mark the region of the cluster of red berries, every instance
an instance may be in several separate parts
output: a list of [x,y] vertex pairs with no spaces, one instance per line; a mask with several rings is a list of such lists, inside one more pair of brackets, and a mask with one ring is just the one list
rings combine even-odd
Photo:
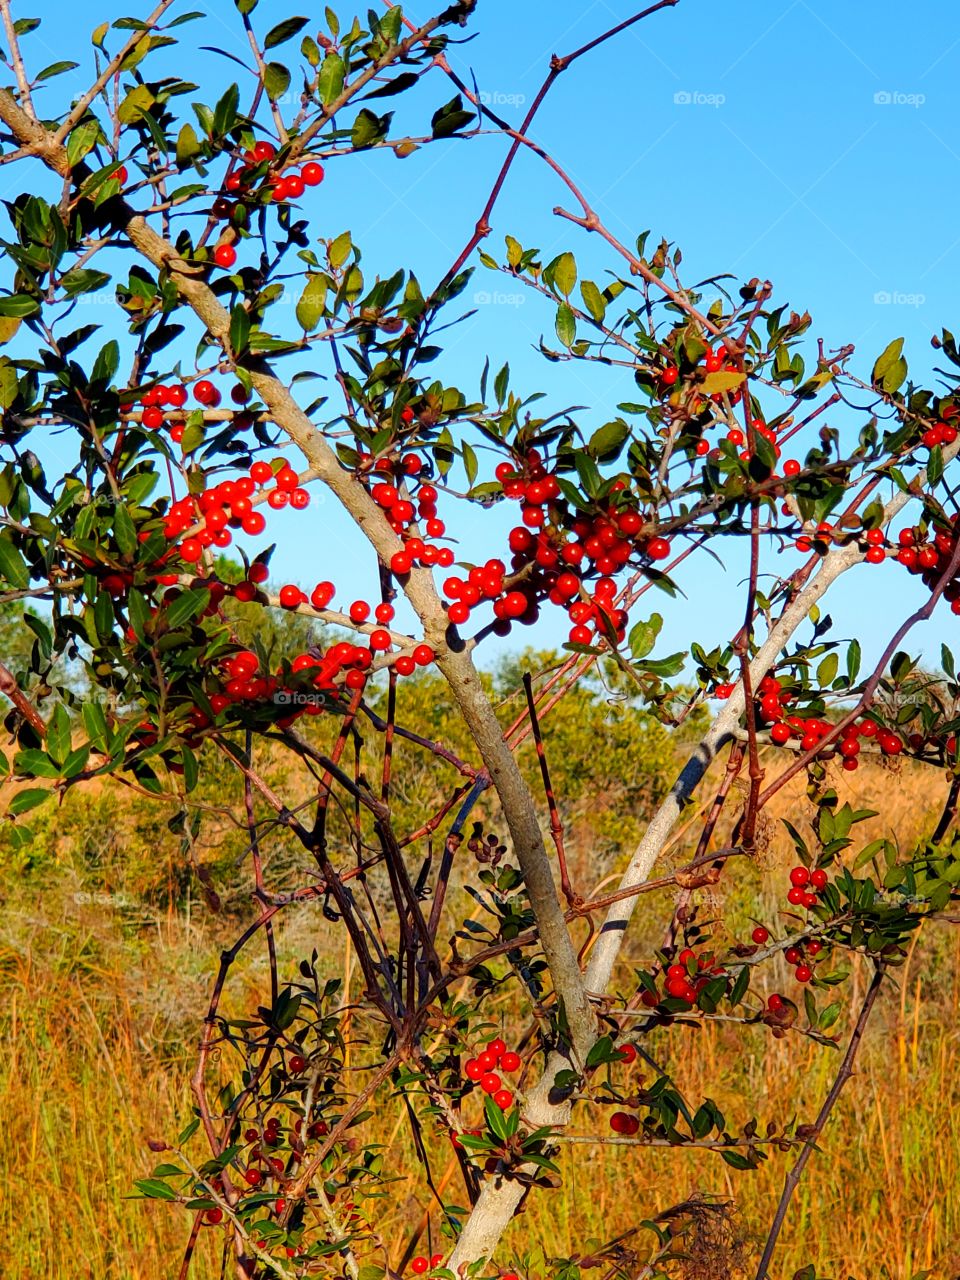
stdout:
[[[791,888],[787,899],[794,905],[814,906],[818,900],[818,892],[809,892],[808,885],[820,891],[827,885],[827,875],[821,868],[811,873],[804,867],[796,867],[791,873]],[[818,940],[810,939],[785,949],[784,956],[787,963],[795,966],[795,977],[798,982],[805,983],[810,981],[813,975],[812,969],[804,959],[817,957],[824,945]],[[764,926],[757,926],[751,936],[754,943],[760,946],[767,944],[771,935]],[[783,1001],[778,995],[768,1001],[768,1007],[775,1011],[782,1007]]]
[[[776,745],[784,745],[798,740],[800,749],[805,752],[815,751],[823,739],[836,727],[823,719],[786,714],[786,710],[795,696],[775,677],[767,674],[758,687],[757,715],[760,719],[770,725],[770,738]],[[829,751],[838,753],[842,760],[842,767],[848,771],[856,771],[863,741],[875,739],[884,756],[896,756],[902,752],[904,744],[900,737],[867,717],[845,726],[840,738],[828,744]],[[725,683],[715,686],[714,693],[717,698],[726,699],[732,695],[734,684]]]
[[828,877],[825,869],[819,868],[810,871],[801,865],[792,869],[789,876],[791,887],[787,895],[788,903],[810,909],[818,904],[820,895],[828,884]]
[[410,1264],[411,1269],[414,1274],[419,1276],[424,1274],[429,1270],[439,1267],[443,1264],[444,1256],[441,1252],[432,1255],[429,1259],[425,1256],[418,1256],[413,1258]]
[[485,1048],[474,1058],[469,1059],[464,1066],[464,1072],[468,1079],[479,1084],[481,1089],[503,1110],[507,1110],[514,1103],[514,1094],[503,1086],[501,1078],[493,1068],[499,1067],[503,1072],[510,1073],[517,1071],[521,1065],[521,1057],[515,1052],[508,1050],[504,1041],[499,1037],[490,1041]]
[[[522,524],[508,534],[513,580],[508,581],[506,565],[497,557],[471,569],[466,579],[453,575],[444,584],[449,619],[458,626],[469,621],[472,610],[485,602],[492,602],[497,634],[506,634],[515,620],[527,625],[537,620],[543,599],[566,609],[571,619],[570,643],[585,645],[592,642],[597,630],[624,638],[627,614],[613,605],[618,592],[612,577],[638,552],[650,561],[668,558],[671,543],[664,537],[638,538],[645,523],[637,510],[613,496],[602,514],[570,520],[556,475],[548,471],[538,450],[529,450],[521,463],[502,462],[495,473],[506,497],[522,502]],[[595,575],[601,575],[591,599],[583,583]],[[622,494],[627,486],[621,480],[612,487],[612,495]]]
[[[934,533],[932,543],[925,542],[921,531],[911,528],[902,529],[898,536],[899,547],[895,559],[913,574],[920,576],[925,585],[932,590],[940,581],[948,567],[960,540],[960,521],[955,521],[953,529],[939,529]],[[946,584],[943,594],[955,615],[960,615],[960,576],[955,575]]]
[[[664,995],[693,1005],[703,988],[715,977],[725,974],[723,966],[716,964],[714,955],[704,953],[699,956],[690,948],[685,948],[677,955],[675,962],[666,969]],[[656,989],[643,989],[641,1000],[645,1007],[654,1008],[660,1004],[662,997]]]
[[254,496],[258,487],[263,487],[272,481],[273,487],[267,495],[267,505],[276,511],[288,505],[295,510],[304,510],[310,503],[310,494],[300,485],[298,475],[285,460],[279,459],[273,464],[258,460],[252,464],[249,475],[222,482],[198,495],[185,497],[173,502],[164,520],[164,533],[168,540],[175,541],[189,529],[198,524],[204,525],[179,545],[179,553],[184,561],[193,564],[199,561],[205,549],[211,546],[228,547],[233,539],[229,529],[239,529],[251,536],[262,534],[267,524],[264,515],[254,508]]
[[[323,182],[325,175],[323,167],[318,162],[308,162],[297,172],[291,172],[285,176],[274,173],[268,174],[263,188],[273,201],[278,203],[301,198],[307,187],[316,186]],[[227,177],[226,189],[233,194],[242,194],[251,188],[255,169],[276,157],[276,147],[268,141],[262,140],[243,153],[244,164]]]

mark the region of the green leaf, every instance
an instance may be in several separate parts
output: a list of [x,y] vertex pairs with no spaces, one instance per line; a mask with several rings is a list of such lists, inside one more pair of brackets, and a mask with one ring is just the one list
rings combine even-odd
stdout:
[[816,676],[818,684],[821,688],[825,688],[831,685],[837,674],[839,665],[838,653],[835,652],[828,654],[818,666]]
[[365,148],[386,137],[392,117],[391,113],[381,118],[364,107],[358,114],[354,121],[351,133],[351,144],[358,149]]
[[[138,1179],[134,1184],[144,1197],[171,1201],[177,1199],[177,1192],[166,1183],[158,1179]],[[242,0],[237,0],[238,5]]]
[[243,356],[249,346],[250,330],[251,326],[249,314],[244,306],[238,303],[233,309],[231,316],[229,338],[231,349],[235,357]]
[[11,532],[5,529],[0,534],[0,580],[4,580],[17,590],[24,590],[29,587],[30,575],[26,562],[17,547],[13,545]]
[[35,749],[26,749],[16,753],[14,760],[14,769],[16,773],[26,776],[54,779],[60,776],[60,770],[57,763],[53,761],[44,751]]
[[119,367],[120,354],[119,343],[115,340],[111,340],[102,348],[95,362],[91,375],[91,382],[109,386],[116,374]]
[[138,541],[136,528],[128,510],[124,505],[119,504],[114,507],[113,528],[120,551],[125,554],[131,554],[137,549]]
[[25,295],[0,296],[0,316],[6,316],[24,318],[32,316],[38,313],[40,309],[38,302],[35,298]]
[[315,331],[324,317],[327,288],[326,277],[316,273],[308,273],[304,289],[296,308],[296,317],[302,329],[307,333]]
[[67,140],[66,146],[67,154],[71,167],[75,167],[94,147],[102,134],[101,126],[97,120],[92,118],[85,118],[71,132]]
[[201,588],[184,591],[179,597],[177,597],[165,612],[166,621],[170,629],[174,630],[203,611],[209,603],[210,597],[208,590]]
[[59,702],[48,725],[46,743],[49,754],[56,763],[61,765],[71,750],[71,725],[70,718],[63,704]]
[[188,122],[183,125],[178,135],[176,146],[176,160],[182,166],[190,162],[202,149],[196,133],[192,125]]
[[605,315],[607,303],[595,282],[584,280],[581,285],[581,295],[585,305],[592,318],[599,323],[603,322]]
[[741,386],[747,376],[741,372],[724,370],[711,373],[706,375],[700,387],[703,394],[712,395],[734,390]]
[[271,101],[276,101],[284,96],[289,88],[291,81],[290,71],[282,64],[275,62],[266,63],[263,75],[263,83],[265,91]]
[[628,643],[632,657],[636,660],[644,659],[653,649],[662,628],[663,620],[660,615],[654,614],[649,621],[636,623],[629,633]]
[[29,811],[35,808],[51,796],[51,792],[40,789],[25,789],[14,796],[8,806],[7,813],[15,816]]
[[489,1095],[484,1099],[484,1109],[487,1126],[497,1139],[503,1142],[510,1136],[508,1131],[505,1114]]
[[565,347],[570,348],[576,339],[576,322],[574,314],[570,306],[566,303],[562,303],[558,308],[556,319],[556,332],[559,339]]
[[[21,322],[18,318],[5,316],[0,318],[0,345],[4,345],[14,337],[20,328]],[[14,383],[16,383],[16,376],[14,370]]]
[[333,269],[337,270],[343,266],[350,254],[352,247],[352,241],[350,232],[346,231],[329,243],[327,250],[329,263]]
[[264,50],[277,47],[299,33],[308,23],[310,19],[303,17],[291,17],[278,24],[267,33],[264,42]]
[[435,113],[432,118],[432,136],[436,138],[450,137],[471,122],[476,118],[473,112],[465,110],[462,97],[458,94]]
[[889,394],[894,394],[907,378],[908,366],[902,355],[904,341],[902,337],[891,342],[878,359],[874,367],[872,376],[874,385],[878,385]]
[[576,262],[573,253],[565,252],[556,258],[552,264],[546,269],[551,272],[553,281],[557,289],[568,298],[576,285],[578,277]]
[[591,437],[588,444],[588,448],[593,455],[602,461],[610,461],[617,457],[630,434],[630,428],[624,419],[617,419],[606,424],[598,429]]
[[318,90],[323,107],[328,107],[337,100],[343,91],[346,71],[345,65],[342,58],[336,53],[331,52],[326,55],[320,68],[318,79]]
[[61,61],[52,64],[40,71],[35,77],[38,82],[47,80],[63,73],[77,68],[81,64],[71,61]]

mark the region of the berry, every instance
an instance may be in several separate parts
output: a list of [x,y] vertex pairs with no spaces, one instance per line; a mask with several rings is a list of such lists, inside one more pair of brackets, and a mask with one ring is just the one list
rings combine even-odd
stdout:
[[252,151],[252,159],[257,163],[261,163],[271,159],[276,155],[276,148],[270,141],[261,140],[256,143]]
[[309,162],[302,168],[301,173],[302,181],[308,186],[315,186],[320,184],[324,179],[325,173],[323,168],[318,162]]
[[637,1117],[625,1112],[619,1111],[613,1113],[610,1119],[610,1127],[617,1135],[632,1136],[638,1132],[640,1125]]
[[480,1084],[483,1091],[488,1094],[493,1095],[501,1088],[502,1084],[500,1076],[494,1072],[485,1072],[480,1080]]
[[521,1064],[521,1058],[516,1052],[505,1052],[500,1059],[500,1066],[503,1071],[508,1072],[514,1072],[520,1068]]
[[767,1004],[768,1009],[773,1012],[777,1012],[784,1007],[784,1002],[781,996],[777,994],[772,994],[769,998]]
[[659,537],[655,537],[646,545],[646,552],[650,559],[655,560],[665,559],[670,555],[670,542],[665,538]]
[[758,945],[764,945],[769,939],[769,932],[764,926],[759,926],[753,930],[751,937],[754,943]]
[[803,983],[809,982],[813,975],[812,969],[806,965],[798,965],[795,971],[795,977],[798,982]]
[[237,254],[232,245],[224,244],[219,246],[215,249],[214,256],[215,263],[222,268],[229,269],[235,265],[237,258]]
[[484,1073],[484,1068],[477,1059],[469,1059],[464,1066],[464,1072],[468,1079],[474,1082],[478,1082]]
[[430,1268],[429,1260],[425,1257],[419,1256],[412,1259],[411,1266],[412,1271],[419,1276],[423,1274]]
[[507,1110],[513,1105],[514,1095],[510,1090],[504,1088],[495,1092],[492,1099],[501,1110]]
[[628,1042],[617,1048],[616,1056],[622,1061],[628,1064],[633,1063],[636,1059],[637,1055],[637,1051],[635,1047],[632,1043]]
[[301,1074],[306,1068],[307,1064],[306,1059],[299,1055],[293,1055],[289,1061],[289,1068],[292,1074]]
[[486,1047],[486,1051],[495,1054],[497,1061],[506,1050],[506,1045],[502,1038],[498,1037],[490,1041]]
[[205,1211],[204,1218],[207,1223],[215,1225],[221,1222],[223,1218],[223,1210],[218,1207],[214,1207]]
[[821,868],[814,870],[811,876],[811,883],[816,890],[821,890],[828,884],[828,877],[826,871]]
[[303,598],[303,594],[298,587],[291,585],[286,585],[281,588],[279,595],[280,605],[287,609],[297,609],[302,602]]
[[796,965],[801,961],[802,957],[800,950],[796,947],[788,947],[784,954],[787,963]]
[[789,876],[791,884],[795,887],[803,888],[810,880],[810,874],[806,867],[799,866],[792,869]]

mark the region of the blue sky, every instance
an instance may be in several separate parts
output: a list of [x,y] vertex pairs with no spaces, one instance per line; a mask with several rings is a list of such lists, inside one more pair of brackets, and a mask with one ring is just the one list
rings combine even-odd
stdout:
[[[960,241],[956,212],[960,183],[960,150],[953,127],[960,22],[955,4],[930,0],[908,16],[899,3],[861,0],[741,0],[729,5],[684,0],[580,61],[559,80],[532,133],[570,172],[612,230],[627,243],[647,227],[682,246],[688,280],[723,272],[771,279],[778,300],[814,314],[813,333],[832,347],[854,341],[862,374],[891,338],[902,335],[917,372],[932,370],[931,334],[955,324]],[[333,235],[349,226],[371,272],[412,264],[427,284],[439,277],[468,237],[505,150],[494,137],[432,146],[400,163],[388,152],[362,155],[330,167],[330,178],[306,204],[316,235]],[[534,349],[540,333],[552,334],[553,315],[532,295],[480,268],[465,297],[477,314],[452,334],[439,372],[473,394],[486,352],[494,368],[509,359],[517,389],[548,391],[552,408],[582,403],[584,425],[603,423],[630,393],[629,382],[610,372],[546,364]],[[472,75],[502,115],[518,122],[541,81],[551,52],[569,52],[634,11],[625,0],[565,0],[507,5],[501,0],[480,0],[471,40],[450,54],[460,74]],[[495,217],[491,251],[500,254],[506,232],[549,256],[570,247],[595,279],[617,263],[550,211],[570,198],[539,161],[526,155],[518,161]],[[693,622],[702,641],[719,642],[740,613],[736,568],[725,574],[705,560],[682,581],[691,604],[668,607],[663,651],[687,646]],[[247,49],[230,3],[183,2],[174,12],[208,8],[213,16],[182,29],[183,43],[170,65],[202,85],[204,100],[213,101],[240,68],[189,45],[213,45],[243,57]],[[327,502],[294,521],[272,524],[282,545],[274,564],[280,576],[310,585],[329,550],[352,560],[361,548]],[[33,68],[69,55],[82,63],[96,22],[149,8],[136,0],[102,0],[93,7],[43,0],[43,25],[24,45]],[[919,599],[901,571],[861,569],[833,612],[840,634],[857,634],[874,651],[864,619],[880,591],[902,617]],[[295,12],[317,12],[318,5],[262,0],[253,18],[261,32]],[[945,613],[916,639],[932,656],[960,623]],[[546,624],[507,642],[557,643],[561,628]],[[66,76],[51,83],[50,96],[83,87]],[[429,95],[434,106],[450,96],[438,76]],[[428,15],[429,5],[416,0],[406,8],[414,19]]]

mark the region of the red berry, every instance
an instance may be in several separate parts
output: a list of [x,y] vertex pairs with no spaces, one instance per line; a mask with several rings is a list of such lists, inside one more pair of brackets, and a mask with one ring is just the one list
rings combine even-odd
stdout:
[[418,646],[413,650],[412,657],[417,666],[425,666],[429,665],[434,661],[435,655],[433,649],[427,645],[423,644]]
[[292,1074],[299,1074],[303,1072],[307,1065],[306,1059],[299,1055],[293,1055],[289,1061],[289,1068]]
[[796,947],[788,947],[784,954],[787,963],[796,965],[801,962],[802,956],[800,950]]
[[480,1084],[483,1091],[489,1094],[494,1094],[501,1088],[502,1084],[500,1076],[494,1072],[485,1072],[480,1079]]
[[297,609],[302,602],[303,594],[298,587],[291,585],[286,585],[281,588],[279,595],[281,606],[287,609]]
[[806,867],[799,866],[792,869],[789,876],[791,884],[795,887],[804,887],[810,880],[810,873]]
[[626,1136],[633,1136],[639,1131],[639,1118],[628,1113],[619,1111],[613,1113],[610,1119],[610,1127],[615,1133]]
[[655,537],[646,545],[646,552],[650,559],[657,560],[664,559],[668,557],[670,553],[670,544],[667,539],[660,537]]
[[493,1100],[498,1107],[502,1110],[507,1110],[513,1105],[514,1095],[510,1090],[504,1088],[496,1091],[493,1096]]
[[803,983],[809,982],[813,975],[812,969],[806,965],[798,965],[795,971],[795,977],[798,982]]
[[218,1207],[214,1207],[205,1211],[204,1217],[206,1222],[215,1225],[221,1222],[223,1218],[223,1213],[222,1209]]
[[678,381],[679,373],[678,369],[673,366],[666,366],[661,373],[661,380],[667,386],[673,386]]
[[618,1047],[616,1051],[616,1055],[619,1059],[627,1064],[631,1064],[636,1060],[637,1054],[636,1046],[628,1042]]
[[783,1008],[784,1004],[782,997],[777,994],[772,994],[768,1000],[768,1007],[771,1011],[776,1012]]
[[827,872],[821,868],[814,870],[811,876],[811,883],[816,890],[821,890],[827,885],[828,881]]
[[477,1059],[469,1059],[464,1066],[464,1072],[468,1079],[474,1082],[478,1082],[484,1073],[484,1068]]
[[499,1065],[504,1072],[515,1072],[521,1067],[521,1058],[516,1052],[509,1051],[502,1054]]
[[318,185],[323,181],[325,174],[323,167],[318,162],[309,162],[301,169],[301,176],[305,184],[309,186],[314,186]]
[[759,926],[753,930],[751,937],[754,943],[758,945],[764,945],[769,939],[769,932],[764,926]]
[[429,1260],[425,1257],[419,1256],[412,1259],[411,1266],[412,1271],[418,1275],[424,1274],[430,1267]]
[[222,268],[228,269],[233,267],[237,259],[237,253],[233,246],[229,244],[224,244],[219,246],[215,249],[214,256],[215,263]]
[[354,622],[360,624],[365,623],[370,614],[370,606],[366,601],[358,600],[349,605],[349,615]]

